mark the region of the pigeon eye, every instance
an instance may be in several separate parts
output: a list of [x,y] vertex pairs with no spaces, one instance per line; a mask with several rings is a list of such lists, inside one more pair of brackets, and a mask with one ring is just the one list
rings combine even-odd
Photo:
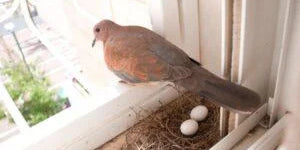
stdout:
[[101,30],[98,28],[96,28],[95,31],[98,32]]

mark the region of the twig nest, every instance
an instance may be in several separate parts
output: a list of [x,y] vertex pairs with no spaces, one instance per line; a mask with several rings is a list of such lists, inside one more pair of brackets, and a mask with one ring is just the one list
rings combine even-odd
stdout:
[[182,123],[180,127],[181,133],[188,136],[193,135],[197,132],[198,128],[198,124],[195,120],[191,119],[190,119],[188,120],[187,120],[183,122]]
[[198,121],[202,121],[203,120],[207,117],[208,111],[207,107],[203,105],[199,105],[195,107],[194,107],[191,112],[190,115],[191,119]]

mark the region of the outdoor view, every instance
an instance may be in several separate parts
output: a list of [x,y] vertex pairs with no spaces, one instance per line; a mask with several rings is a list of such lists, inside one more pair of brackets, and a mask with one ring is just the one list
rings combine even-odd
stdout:
[[[10,98],[4,97],[5,93],[0,93],[0,143],[20,132],[20,127],[16,121],[17,117],[11,114],[20,114],[30,128],[31,127],[63,110],[80,102],[87,102],[86,100],[93,92],[95,93],[102,88],[117,83],[117,78],[113,76],[106,68],[102,58],[101,44],[97,44],[95,49],[90,46],[93,38],[92,29],[93,25],[102,19],[109,18],[123,25],[132,24],[140,25],[151,29],[149,11],[145,0],[126,1],[122,0],[113,0],[109,2],[101,1],[95,2],[98,4],[90,4],[83,0],[53,0],[49,1],[41,0],[28,0],[26,5],[28,10],[22,8],[22,4],[25,0],[0,0],[0,83],[8,93]],[[111,10],[97,10],[95,5],[100,5],[101,7],[110,6]],[[24,11],[30,11],[29,19],[25,18]],[[10,100],[14,102],[14,106],[9,105]],[[16,107],[18,111],[14,111],[11,107]]]

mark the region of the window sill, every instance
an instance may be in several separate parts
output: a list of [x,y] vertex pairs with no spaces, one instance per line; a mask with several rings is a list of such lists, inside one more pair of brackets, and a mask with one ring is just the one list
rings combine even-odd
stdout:
[[[88,99],[84,100],[80,104],[65,110],[50,118],[34,126],[27,131],[6,141],[0,145],[1,149],[32,149],[30,150],[39,149],[93,149],[101,145],[127,129],[133,125],[138,121],[136,114],[140,112],[144,109],[153,111],[158,109],[161,105],[169,102],[178,96],[178,92],[171,87],[169,83],[158,83],[148,86],[140,85],[129,88],[114,86],[103,89],[96,95]],[[144,117],[148,116],[147,112],[142,112]]]

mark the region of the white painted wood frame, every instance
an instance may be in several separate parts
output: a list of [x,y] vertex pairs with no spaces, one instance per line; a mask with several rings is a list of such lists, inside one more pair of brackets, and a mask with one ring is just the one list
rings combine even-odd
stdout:
[[[273,57],[274,48],[276,40],[275,40],[278,14],[279,0],[242,0],[241,28],[241,32],[239,60],[238,79],[238,83],[255,91],[261,96],[262,100],[267,101],[268,99],[268,94],[269,80],[271,69]],[[237,127],[247,116],[243,115],[237,114],[235,123]]]
[[281,140],[282,140],[284,133],[283,133],[286,126],[288,114],[287,114],[284,116],[271,128],[261,137],[248,148],[247,150],[273,150],[277,148],[275,147],[278,147]]
[[107,89],[102,89],[103,91],[97,96],[85,100],[86,102],[76,106],[65,110],[32,127],[23,134],[15,136],[0,144],[0,149],[5,149],[22,150],[26,149],[31,150],[38,150],[42,149],[47,150],[78,150],[95,149],[124,131],[136,123],[156,110],[163,105],[166,104],[178,96],[178,92],[173,87],[167,83],[161,84],[150,86],[137,86],[133,88],[125,93],[109,98],[105,97],[105,95],[112,95],[113,88]]
[[[231,71],[232,51],[232,18],[233,12],[232,14],[233,4],[233,0],[229,0],[221,2],[222,8],[221,14],[222,16],[222,20],[221,33],[222,31],[221,38],[221,65],[221,74],[225,80],[231,80]],[[229,126],[229,114],[230,112],[224,108],[220,107],[220,133],[221,137],[223,137],[227,135]]]
[[270,117],[269,127],[271,127],[276,121],[278,117],[278,110],[280,98],[280,94],[283,83],[283,77],[285,70],[286,55],[287,55],[288,40],[291,21],[291,15],[293,3],[293,0],[288,0],[284,1],[280,1],[280,7],[277,30],[276,43],[275,47],[273,63],[271,75],[272,75],[270,79],[269,96],[273,98],[271,100],[269,103],[269,109],[268,109]]
[[211,148],[210,150],[229,150],[242,139],[247,135],[249,131],[255,127],[259,122],[266,114],[267,108],[267,104],[266,104],[261,107],[255,112],[251,115],[244,121],[240,124],[238,128],[237,128],[232,131],[220,141]]
[[4,85],[4,84],[0,79],[0,94],[1,92],[0,98],[0,102],[2,102],[14,121],[18,128],[21,132],[25,132],[28,131],[29,127],[28,123],[26,121],[17,107],[15,103],[10,96]]

